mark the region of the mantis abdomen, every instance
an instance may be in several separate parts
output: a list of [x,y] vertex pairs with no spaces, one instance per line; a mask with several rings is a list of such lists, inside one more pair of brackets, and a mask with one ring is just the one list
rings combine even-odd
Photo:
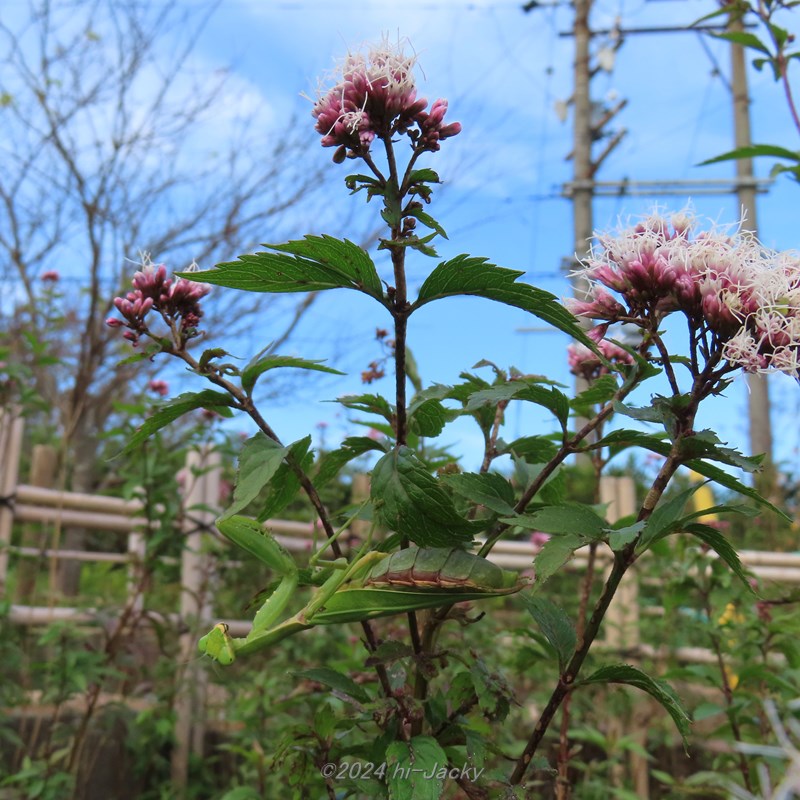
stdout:
[[452,548],[426,548],[410,547],[394,553],[379,562],[364,579],[364,586],[404,588],[433,588],[455,590],[467,590],[490,593],[510,588],[517,583],[517,576],[504,570],[483,558],[460,549]]

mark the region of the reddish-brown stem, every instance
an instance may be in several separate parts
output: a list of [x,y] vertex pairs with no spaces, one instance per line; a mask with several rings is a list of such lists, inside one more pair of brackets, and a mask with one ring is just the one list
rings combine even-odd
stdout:
[[[249,396],[239,387],[227,380],[218,373],[207,370],[200,370],[199,362],[183,348],[178,349],[173,347],[168,353],[181,359],[194,371],[205,376],[209,381],[227,392],[236,402],[238,408],[248,414],[262,432],[277,444],[281,444],[280,439],[262,416]],[[314,485],[296,461],[287,455],[286,462],[295,474],[315,510],[322,525],[332,552],[337,559],[342,556],[341,548],[335,536],[335,530],[325,507]],[[387,697],[395,697],[384,664],[375,664],[375,670],[383,691]],[[377,640],[371,624],[367,619],[360,623],[364,634],[368,649],[373,653],[377,648]],[[162,342],[159,338],[148,334],[157,341]],[[403,709],[405,704],[399,703]]]
[[500,429],[503,421],[505,410],[510,402],[506,400],[498,403],[491,431],[487,437],[485,444],[484,456],[480,471],[482,473],[487,473],[492,461],[497,455],[497,451],[496,447]]
[[[559,708],[572,687],[596,637],[609,606],[625,573],[636,558],[635,550],[638,540],[634,540],[623,549],[615,553],[611,571],[584,631],[582,639],[576,642],[576,650],[566,668],[561,674],[557,685],[552,694],[511,774],[510,781],[512,785],[520,784],[532,759]],[[644,521],[650,517],[670,480],[681,464],[680,452],[683,438],[691,432],[696,404],[690,403],[683,419],[681,429],[676,436],[669,455],[665,460],[640,509],[637,520]]]

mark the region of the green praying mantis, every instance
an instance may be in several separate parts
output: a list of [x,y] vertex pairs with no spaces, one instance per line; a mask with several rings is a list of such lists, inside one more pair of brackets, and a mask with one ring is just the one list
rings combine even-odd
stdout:
[[[320,625],[360,621],[460,602],[510,594],[518,591],[526,585],[526,581],[479,556],[457,548],[420,548],[413,546],[390,554],[362,548],[351,563],[342,558],[327,564],[330,573],[305,606],[297,613],[284,619],[285,612],[300,583],[300,572],[293,556],[256,521],[239,515],[217,520],[217,527],[225,536],[266,564],[281,576],[279,584],[256,613],[250,633],[244,638],[231,638],[226,623],[219,623],[197,642],[199,649],[223,665],[230,665],[236,658],[268,647],[295,633]],[[319,562],[318,553],[309,561],[312,568]]]

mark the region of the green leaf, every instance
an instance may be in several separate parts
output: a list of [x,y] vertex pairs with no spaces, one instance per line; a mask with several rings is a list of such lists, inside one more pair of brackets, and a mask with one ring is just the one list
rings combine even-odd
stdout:
[[615,412],[622,415],[641,421],[658,423],[663,421],[663,412],[654,406],[636,407],[629,406],[621,402],[615,402],[613,406]]
[[706,458],[736,467],[747,472],[753,472],[760,468],[764,459],[764,455],[746,456],[733,448],[724,447],[714,431],[707,429],[696,432],[694,436],[688,437],[682,440],[680,453],[682,458]]
[[428,168],[419,169],[413,170],[408,177],[407,182],[409,186],[422,182],[429,183],[441,183],[440,179],[437,173],[433,169]]
[[324,235],[313,236],[279,245],[263,245],[276,252],[262,252],[240,256],[238,261],[221,263],[211,270],[196,272],[177,273],[180,277],[226,287],[256,292],[301,292],[320,291],[337,288],[348,288],[363,292],[383,302],[383,289],[373,262],[365,250],[351,242]]
[[672,497],[661,500],[647,520],[636,551],[642,552],[655,542],[679,529],[684,508],[691,497],[703,484],[696,484]]
[[478,390],[471,394],[465,408],[466,412],[473,412],[483,406],[497,407],[500,403],[516,400],[531,402],[544,407],[551,411],[564,428],[569,415],[569,401],[566,395],[554,387],[545,388],[536,382],[520,379],[495,384],[487,388]]
[[452,501],[442,486],[427,470],[408,447],[400,446],[381,458],[373,469],[371,488],[373,507],[379,521],[382,525],[403,535],[421,547],[448,547],[471,540],[478,527],[460,516]]
[[320,360],[308,360],[296,357],[268,354],[263,356],[257,356],[242,370],[241,377],[242,388],[249,394],[260,376],[265,372],[272,369],[288,367],[319,371],[343,376],[345,373],[327,366]]
[[587,416],[595,406],[604,404],[611,400],[619,388],[617,379],[614,375],[608,374],[600,377],[596,380],[587,388],[570,401],[571,408],[580,414]]
[[533,617],[547,640],[557,653],[560,671],[563,671],[575,652],[576,642],[576,634],[570,619],[562,609],[546,598],[533,596],[524,592],[520,597],[529,612]]
[[748,48],[757,50],[769,56],[771,55],[769,50],[755,34],[743,31],[725,31],[727,32],[714,33],[713,36]]
[[447,421],[449,413],[437,399],[431,399],[414,406],[413,410],[409,409],[408,420],[410,428],[418,435],[424,437],[434,437],[439,435],[443,429]]
[[229,394],[212,390],[204,390],[196,393],[191,392],[181,394],[160,406],[156,412],[144,422],[132,436],[120,454],[129,453],[140,445],[154,433],[190,411],[203,408],[214,411],[222,416],[228,417],[232,416],[231,407],[234,401]]
[[628,429],[619,429],[609,433],[593,445],[593,449],[608,447],[611,458],[631,447],[641,447],[666,457],[670,452],[671,444],[663,439],[664,434],[654,434]]
[[380,442],[368,437],[348,437],[342,443],[341,448],[325,453],[321,458],[314,483],[317,488],[321,488],[337,475],[346,463],[366,453],[374,450],[383,453],[387,451],[385,446]]
[[624,527],[615,529],[608,534],[608,543],[612,550],[616,552],[621,550],[640,535],[646,523],[642,521]]
[[434,231],[445,239],[448,239],[446,232],[439,222],[430,215],[425,212],[421,207],[413,206],[407,213],[408,215],[417,219],[424,225]]
[[484,258],[460,255],[450,260],[440,263],[427,278],[420,289],[418,297],[412,306],[412,311],[431,301],[449,296],[474,295],[504,303],[525,310],[582,342],[595,351],[596,346],[581,329],[573,315],[569,313],[554,295],[525,283],[516,283],[523,272],[502,268],[490,263]]
[[699,163],[700,166],[730,160],[734,160],[764,156],[769,156],[788,159],[792,161],[800,161],[800,151],[792,151],[779,146],[760,144],[756,144],[739,148]]
[[647,693],[657,701],[671,716],[683,740],[684,747],[688,746],[687,738],[690,732],[689,727],[691,721],[677,696],[668,684],[652,677],[634,666],[622,664],[601,667],[586,679],[579,681],[574,685],[587,685],[601,683],[619,683],[633,686]]
[[504,720],[507,716],[510,709],[509,699],[512,695],[512,690],[500,675],[490,672],[483,660],[478,657],[470,667],[470,676],[478,701],[479,708],[489,720],[494,722]]
[[478,505],[483,505],[498,514],[505,515],[515,515],[514,505],[515,501],[514,489],[506,478],[496,473],[467,473],[447,475],[442,480],[457,494]]
[[300,482],[295,470],[286,462],[290,460],[297,464],[307,475],[313,463],[313,454],[308,452],[312,441],[310,435],[289,445],[285,461],[279,467],[272,479],[269,492],[264,504],[258,515],[258,520],[262,522],[269,518],[274,517],[286,508],[289,503],[295,498],[300,488]]
[[387,778],[390,800],[439,800],[444,786],[444,779],[436,776],[437,769],[447,769],[448,759],[446,754],[434,737],[428,736],[415,736],[408,743],[401,741],[392,742],[386,750]]
[[699,459],[694,459],[686,462],[685,466],[694,471],[733,491],[750,498],[763,507],[767,508],[778,514],[788,521],[792,522],[792,517],[763,497],[754,489],[743,484],[731,475],[720,468]]
[[750,582],[750,577],[745,571],[736,550],[722,533],[714,527],[700,523],[693,523],[683,526],[684,531],[698,538],[714,550],[730,568],[752,594],[756,594]]
[[330,687],[336,693],[352,699],[362,704],[370,703],[371,698],[363,687],[353,681],[350,677],[330,668],[320,667],[292,673],[296,677],[317,682]]
[[[580,534],[586,541],[597,540],[602,538],[608,526],[608,522],[589,506],[582,504],[570,502],[545,508],[530,515],[530,520],[537,530],[554,534]],[[511,524],[521,524],[513,519],[505,520]]]
[[270,482],[283,461],[289,449],[276,443],[261,432],[259,432],[245,442],[240,455],[232,503],[223,516],[227,517],[235,515],[248,506]]
[[586,540],[578,534],[553,535],[543,546],[535,558],[534,563],[535,583],[533,589],[537,590],[570,559],[574,552],[585,544]]
[[498,447],[501,454],[512,453],[530,463],[546,463],[555,456],[558,450],[558,446],[551,440],[542,436],[525,436],[517,439],[511,442]]
[[364,394],[362,395],[348,395],[340,397],[336,400],[344,407],[359,411],[378,415],[384,418],[387,422],[393,423],[395,415],[395,407],[380,395],[372,394]]

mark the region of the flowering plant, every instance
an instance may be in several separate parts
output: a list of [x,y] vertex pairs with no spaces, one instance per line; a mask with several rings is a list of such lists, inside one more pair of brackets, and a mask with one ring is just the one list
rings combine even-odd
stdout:
[[[603,237],[581,270],[592,286],[587,297],[564,306],[552,295],[521,280],[523,274],[465,254],[437,264],[414,294],[407,283],[406,258],[411,251],[435,257],[434,240],[446,231],[426,210],[440,176],[417,161],[460,132],[458,123],[444,123],[447,102],[418,99],[411,58],[385,41],[365,55],[349,55],[313,107],[323,147],[335,147],[334,162],[361,161],[367,171],[344,178],[348,189],[379,200],[387,232],[378,245],[391,256],[392,277],[383,281],[367,251],[346,240],[312,234],[169,283],[163,268],[148,265],[134,277],[134,292],[116,302],[128,340],[151,339],[157,349],[177,357],[215,387],[167,401],[136,433],[130,447],[192,408],[245,412],[259,429],[244,445],[232,503],[217,524],[224,534],[270,566],[277,580],[246,638],[233,639],[222,622],[200,641],[201,650],[226,665],[316,626],[360,623],[370,679],[360,681],[324,665],[306,675],[327,686],[350,708],[337,721],[315,720],[315,761],[331,798],[340,787],[372,797],[440,797],[455,782],[465,797],[519,797],[524,783],[553,777],[535,756],[559,711],[562,719],[557,759],[559,793],[568,783],[570,697],[600,684],[623,683],[647,692],[667,710],[684,739],[689,733],[689,718],[669,686],[631,665],[612,660],[584,666],[621,580],[642,554],[672,534],[685,533],[714,551],[752,591],[735,551],[721,532],[684,507],[700,484],[664,500],[671,479],[682,466],[770,508],[758,494],[718,465],[753,471],[760,463],[723,446],[712,432],[694,429],[699,403],[722,390],[738,368],[797,372],[797,263],[792,257],[769,253],[746,234],[697,233],[694,217],[656,215],[627,230]],[[255,292],[357,291],[383,306],[392,326],[379,337],[391,343],[395,380],[393,395],[365,394],[340,399],[344,407],[365,413],[381,436],[351,437],[316,461],[308,437],[284,445],[253,398],[258,379],[269,370],[288,367],[335,372],[320,362],[263,351],[242,368],[220,361],[227,353],[211,348],[195,359],[188,346],[199,336],[200,301],[211,285]],[[572,399],[548,378],[495,367],[493,381],[466,371],[458,384],[423,386],[410,364],[406,340],[409,321],[421,306],[463,294],[518,307],[574,337],[569,366],[593,383]],[[486,724],[499,725],[511,712],[511,692],[489,657],[448,639],[449,622],[474,623],[463,603],[497,604],[505,594],[528,611],[558,675],[549,698],[521,745],[500,750]],[[576,453],[587,457],[598,480],[608,460],[633,447],[661,455],[660,468],[634,515],[610,522],[598,496],[582,504],[564,496],[563,466]],[[302,567],[263,527],[300,492],[307,494],[326,537]],[[451,457],[426,445],[458,417],[472,418],[485,440],[480,470],[465,473]],[[374,457],[369,498],[346,509],[327,509],[319,493],[351,460],[368,453]],[[574,618],[547,598],[547,583],[580,548],[588,552],[589,566],[577,592],[581,602]],[[532,583],[498,568],[489,559],[498,541],[521,536],[537,538]],[[508,442],[501,437],[506,410],[514,402],[543,406],[555,419],[555,433],[532,431]],[[688,356],[670,354],[661,327],[669,315],[682,315],[688,327]],[[663,372],[670,390],[643,408],[626,404],[634,390]],[[345,755],[385,767],[364,777],[327,769]],[[370,532],[356,550],[345,551],[339,540],[355,519],[366,522]],[[606,338],[613,323],[633,324],[642,335],[633,347]],[[607,427],[613,415],[652,422],[656,432]],[[592,567],[602,547],[612,563],[601,584]],[[150,327],[154,312],[167,324],[167,337]],[[587,336],[574,314],[599,322]],[[383,368],[374,361],[364,380],[370,383]],[[304,772],[292,779],[307,785],[320,777]],[[398,637],[398,620],[405,625],[407,641]],[[503,459],[516,467],[509,477]]]

